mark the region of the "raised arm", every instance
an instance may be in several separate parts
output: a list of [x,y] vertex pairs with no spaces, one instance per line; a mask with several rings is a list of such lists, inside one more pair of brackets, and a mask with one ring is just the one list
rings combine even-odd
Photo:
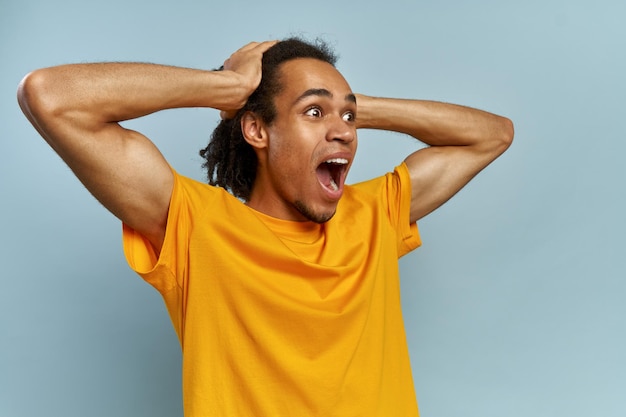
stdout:
[[125,223],[147,237],[158,252],[162,244],[173,181],[171,169],[155,145],[140,133],[123,128],[118,122],[143,116],[160,110],[184,107],[210,107],[228,112],[243,106],[260,81],[262,55],[274,42],[250,43],[233,54],[225,64],[225,71],[217,72],[139,63],[112,63],[67,65],[37,70],[27,75],[18,87],[18,101],[24,113],[41,135],[68,165],[84,185],[104,206]]
[[408,156],[405,161],[409,169],[412,183],[411,222],[417,221],[443,204],[455,194],[477,174],[506,150],[511,144],[513,137],[513,124],[509,119],[479,110],[456,105],[429,101],[376,98],[362,95],[357,95],[358,111],[357,122],[359,128],[383,129],[408,134],[430,146],[419,150]]

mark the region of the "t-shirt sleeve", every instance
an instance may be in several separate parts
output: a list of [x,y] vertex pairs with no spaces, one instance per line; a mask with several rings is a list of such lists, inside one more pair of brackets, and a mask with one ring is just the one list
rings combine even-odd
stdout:
[[188,245],[189,216],[187,214],[187,201],[183,185],[183,179],[174,171],[174,184],[168,214],[165,237],[160,254],[157,256],[150,242],[141,234],[127,225],[123,223],[123,244],[125,257],[130,267],[147,282],[154,287],[163,295],[169,292],[176,287],[182,287],[185,272],[186,256]]
[[397,240],[398,258],[421,246],[421,240],[416,222],[410,223],[410,211],[412,192],[410,175],[406,164],[402,163],[391,173],[387,174],[387,186],[389,210],[390,218],[397,233]]

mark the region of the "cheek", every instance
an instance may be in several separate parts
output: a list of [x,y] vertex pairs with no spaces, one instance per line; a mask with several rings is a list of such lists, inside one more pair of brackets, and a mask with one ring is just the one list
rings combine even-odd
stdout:
[[303,172],[310,170],[312,149],[311,144],[305,140],[300,132],[291,132],[291,135],[282,135],[274,141],[269,153],[270,157],[271,163],[277,164],[278,169],[282,167]]
[[324,130],[320,128],[316,129],[309,126],[304,126],[293,120],[290,126],[283,124],[279,126],[272,132],[268,153],[269,163],[273,172],[275,177],[294,185],[299,184],[303,186],[303,182],[316,180],[315,173],[316,167],[312,167],[315,154],[316,147],[323,132],[317,130]]
[[308,162],[303,160],[303,155],[300,149],[291,140],[283,140],[276,138],[269,149],[268,160],[270,171],[275,180],[279,181],[282,187],[298,186],[296,184],[301,181],[308,166]]

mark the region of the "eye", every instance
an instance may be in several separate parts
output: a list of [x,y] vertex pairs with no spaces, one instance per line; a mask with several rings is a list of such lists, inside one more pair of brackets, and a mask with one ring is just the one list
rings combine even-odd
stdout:
[[354,122],[355,120],[356,115],[351,111],[347,112],[342,115],[343,120],[347,122]]
[[320,117],[322,117],[322,112],[320,108],[318,107],[311,107],[305,111],[305,115],[317,118]]

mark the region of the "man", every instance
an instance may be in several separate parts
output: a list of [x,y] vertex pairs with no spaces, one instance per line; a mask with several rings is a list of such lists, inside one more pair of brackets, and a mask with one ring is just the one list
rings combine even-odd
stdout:
[[[415,222],[444,203],[509,146],[514,133],[510,120],[471,108],[434,102],[377,98],[354,94],[334,65],[334,58],[327,48],[292,40],[250,43],[231,55],[220,72],[131,63],[69,65],[35,71],[22,80],[18,93],[20,105],[31,122],[95,197],[124,223],[124,246],[129,265],[162,294],[183,348],[183,380],[185,416],[418,416],[400,307],[397,259],[421,244]],[[211,107],[221,111],[222,120],[203,154],[211,186],[177,175],[145,135],[122,128],[118,122],[177,107]],[[358,128],[384,129],[408,134],[431,146],[409,155],[391,174],[349,187],[344,181],[355,154]]]

